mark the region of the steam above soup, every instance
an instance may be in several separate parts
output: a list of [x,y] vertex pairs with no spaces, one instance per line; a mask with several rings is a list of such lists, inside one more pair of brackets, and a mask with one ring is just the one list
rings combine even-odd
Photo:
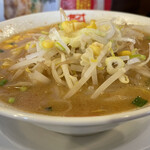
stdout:
[[114,23],[114,20],[108,20],[104,19],[98,20],[92,20],[89,22],[79,22],[75,20],[68,21],[66,16],[66,20],[58,24],[34,29],[15,35],[4,41],[0,45],[1,70],[0,71],[0,98],[2,101],[22,110],[50,115],[67,116],[88,116],[105,115],[139,108],[146,105],[150,99],[150,93],[149,89],[150,85],[150,70],[149,68],[150,52],[149,44],[150,40],[148,35],[142,32],[141,27],[132,25],[126,25],[126,23],[119,25]]

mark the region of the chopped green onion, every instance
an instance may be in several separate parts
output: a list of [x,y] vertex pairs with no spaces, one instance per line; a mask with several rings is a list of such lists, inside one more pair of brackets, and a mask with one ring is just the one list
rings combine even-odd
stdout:
[[130,59],[138,57],[139,59],[144,60],[146,59],[146,56],[144,55],[138,54],[134,54],[136,55],[132,55],[131,54]]
[[0,53],[3,53],[5,51],[1,49],[0,48]]
[[132,104],[137,105],[135,106],[141,107],[145,105],[145,104],[149,101],[142,98],[139,96],[137,96],[132,102]]
[[112,56],[115,56],[114,52],[112,48],[110,48],[110,52]]
[[10,97],[8,100],[8,102],[12,104],[13,103],[15,102],[15,98],[14,97]]
[[60,50],[64,52],[66,52],[65,48],[58,42],[55,42],[55,46]]
[[4,86],[8,81],[9,80],[3,79],[1,80],[0,81],[0,86]]
[[139,59],[140,58],[142,60],[146,60],[146,56],[144,55],[140,55]]
[[50,111],[52,111],[52,107],[50,106],[48,107],[46,107],[45,110]]
[[21,88],[20,86],[20,91],[24,92],[27,91],[28,88],[24,86],[22,86]]

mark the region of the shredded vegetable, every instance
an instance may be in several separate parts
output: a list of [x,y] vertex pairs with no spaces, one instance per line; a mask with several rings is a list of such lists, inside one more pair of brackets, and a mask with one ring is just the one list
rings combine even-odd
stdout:
[[123,75],[128,69],[122,68],[120,69],[109,78],[101,85],[98,87],[91,97],[93,99],[97,97],[104,92],[105,89],[109,86],[115,81]]

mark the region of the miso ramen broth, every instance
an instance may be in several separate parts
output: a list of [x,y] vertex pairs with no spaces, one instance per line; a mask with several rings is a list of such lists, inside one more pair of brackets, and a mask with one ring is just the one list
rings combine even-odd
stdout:
[[142,32],[141,27],[139,30],[138,26],[118,25],[111,20],[92,20],[88,23],[75,21],[67,21],[54,25],[34,29],[20,33],[9,38],[0,43],[0,63],[1,67],[0,72],[0,99],[4,102],[18,109],[34,113],[56,116],[98,116],[122,112],[148,106],[150,99],[150,89],[149,48],[150,36]]

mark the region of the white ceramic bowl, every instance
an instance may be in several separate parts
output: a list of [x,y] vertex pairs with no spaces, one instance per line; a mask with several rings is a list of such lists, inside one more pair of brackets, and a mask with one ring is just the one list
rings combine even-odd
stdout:
[[[110,129],[114,127],[123,122],[135,119],[146,116],[150,114],[150,107],[147,107],[142,109],[115,114],[111,115],[92,117],[56,117],[29,113],[14,109],[7,105],[2,103],[0,103],[0,115],[13,118],[15,119],[22,120],[29,122],[47,129],[61,133],[75,135],[82,135],[91,134]],[[0,41],[12,35],[25,30],[37,27],[55,23],[60,22],[60,16],[59,12],[49,12],[45,13],[41,13],[20,17],[6,21],[0,23],[0,29],[4,32],[0,33]],[[72,10],[74,11],[67,11],[67,15],[72,14],[72,15],[77,14],[84,14],[86,22],[92,19],[107,18],[117,18],[118,24],[123,18],[127,23],[131,24],[150,25],[150,18],[129,14],[117,12],[95,11],[88,11],[86,10],[76,11]],[[83,19],[82,16],[81,19]]]

